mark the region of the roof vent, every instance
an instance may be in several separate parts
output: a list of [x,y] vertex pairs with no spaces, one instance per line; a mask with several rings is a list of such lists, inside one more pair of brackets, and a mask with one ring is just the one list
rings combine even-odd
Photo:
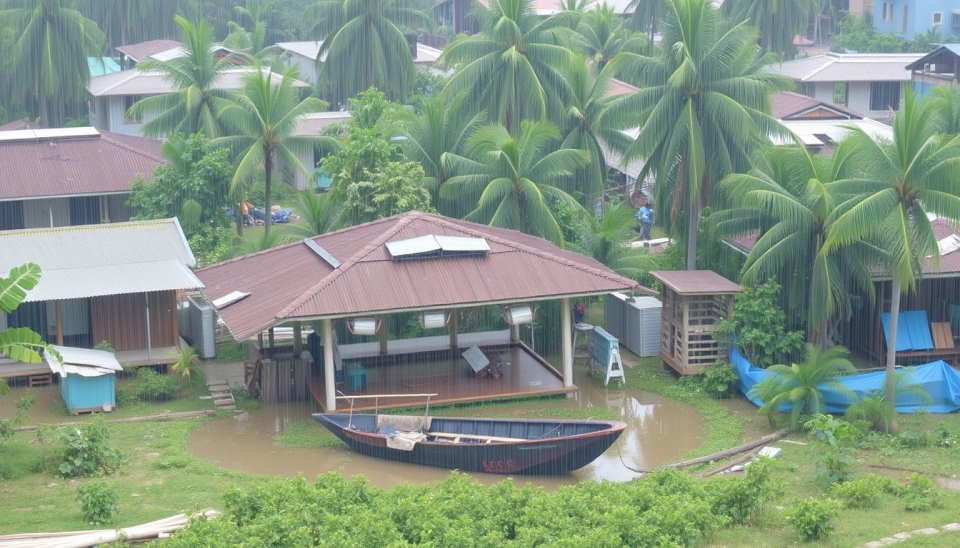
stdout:
[[960,249],[960,237],[956,234],[951,234],[946,237],[938,241],[938,246],[941,257]]
[[407,259],[433,257],[450,255],[485,254],[490,251],[490,247],[484,238],[470,237],[461,237],[437,235],[424,236],[386,243],[387,248],[393,259]]

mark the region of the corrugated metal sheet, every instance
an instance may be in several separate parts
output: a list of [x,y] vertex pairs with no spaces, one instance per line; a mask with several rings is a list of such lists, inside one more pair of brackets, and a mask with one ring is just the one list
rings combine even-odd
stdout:
[[[794,92],[777,92],[771,98],[771,115],[780,120],[791,118],[808,118],[807,114],[813,111],[820,112],[821,108],[829,113],[833,119],[863,119],[863,115],[844,106],[810,97]],[[817,114],[816,119],[824,119],[823,114]]]
[[47,353],[44,357],[53,372],[64,378],[68,373],[73,373],[88,377],[93,377],[124,370],[113,353],[99,350],[51,345],[51,347],[59,353],[62,359],[62,364],[57,361],[51,354]]
[[768,65],[766,70],[783,75],[800,82],[864,82],[887,81],[911,81],[911,72],[905,67],[920,58],[922,54],[845,54],[829,52],[825,54]]
[[183,44],[177,41],[165,39],[158,39],[121,46],[117,46],[116,50],[124,54],[133,61],[137,62],[157,53],[163,52],[175,48],[183,46]]
[[[93,97],[112,96],[141,95],[157,95],[169,93],[176,91],[172,83],[168,81],[164,74],[157,72],[133,69],[91,78],[87,88]],[[214,84],[214,88],[234,90],[243,89],[243,77],[258,69],[251,67],[242,67],[224,70]],[[296,81],[293,87],[309,87],[305,82]],[[274,74],[274,81],[279,82],[281,75]]]
[[[781,124],[800,139],[806,145],[818,146],[826,144],[818,135],[825,135],[834,143],[839,142],[844,137],[850,133],[850,127],[856,127],[861,129],[875,140],[892,140],[893,136],[892,127],[877,121],[867,118],[859,120],[781,120]],[[783,145],[792,144],[789,140],[773,137],[774,143]]]
[[[597,294],[636,287],[635,282],[614,273],[592,259],[557,247],[542,239],[517,232],[416,212],[411,212],[316,237],[315,241],[342,263],[336,270],[299,242],[233,260],[199,270],[196,274],[205,285],[204,295],[210,301],[234,291],[249,292],[250,296],[220,311],[222,318],[236,337],[245,339],[274,324],[293,319],[357,315],[405,309],[437,309],[526,300],[543,300],[571,295]],[[389,242],[430,235],[485,238],[491,250],[486,254],[399,261],[392,260],[385,244]]]
[[311,113],[303,117],[298,123],[292,134],[299,135],[314,136],[319,134],[322,129],[333,124],[344,123],[351,119],[351,113],[347,111],[335,111],[331,112]]
[[710,270],[698,270],[694,271],[651,271],[649,274],[676,292],[682,294],[729,294],[738,293],[741,289],[739,285]]
[[150,180],[155,167],[165,162],[160,153],[160,141],[138,138],[126,138],[106,131],[99,134],[81,137],[51,137],[0,142],[0,200],[129,192],[131,183],[139,174]]
[[0,231],[0,272],[7,272],[12,268],[28,262],[38,263],[42,271],[41,282],[28,294],[27,301],[39,301],[202,287],[201,283],[187,266],[194,266],[196,262],[175,219],[67,227]]

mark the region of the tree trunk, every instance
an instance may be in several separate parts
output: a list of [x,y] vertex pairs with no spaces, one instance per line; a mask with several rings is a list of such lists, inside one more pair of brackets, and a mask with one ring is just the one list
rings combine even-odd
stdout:
[[243,236],[243,225],[245,221],[242,211],[242,201],[236,205],[235,215],[236,221],[237,231],[237,235],[241,237]]
[[888,433],[895,435],[898,431],[897,414],[895,406],[895,399],[896,395],[895,388],[896,338],[898,326],[898,319],[902,289],[901,284],[895,278],[892,282],[891,295],[891,314],[887,347],[885,386],[888,410],[890,417]]
[[687,245],[686,270],[691,271],[697,269],[696,261],[697,253],[697,239],[701,210],[701,202],[699,193],[691,197],[689,212]]
[[48,128],[52,127],[48,118],[48,108],[47,99],[45,95],[41,92],[37,95],[39,103],[39,108],[40,128]]
[[265,158],[264,162],[265,174],[265,187],[264,236],[269,236],[272,218],[271,212],[272,186],[272,172],[273,166],[272,149],[264,146]]

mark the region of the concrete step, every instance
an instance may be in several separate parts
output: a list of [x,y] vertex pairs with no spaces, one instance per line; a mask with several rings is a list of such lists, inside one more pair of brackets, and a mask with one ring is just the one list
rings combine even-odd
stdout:
[[218,411],[219,410],[235,410],[237,406],[233,405],[226,405],[222,406],[217,406]]

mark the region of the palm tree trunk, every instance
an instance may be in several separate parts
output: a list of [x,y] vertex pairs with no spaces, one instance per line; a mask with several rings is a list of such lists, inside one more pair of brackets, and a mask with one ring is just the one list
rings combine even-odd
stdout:
[[894,434],[898,432],[897,415],[895,404],[896,393],[895,388],[896,339],[902,289],[900,282],[894,278],[892,282],[891,293],[891,314],[888,340],[887,345],[885,385],[886,397],[890,420],[887,433]]
[[697,236],[699,227],[700,215],[701,210],[699,196],[694,196],[691,202],[689,213],[688,226],[687,251],[686,262],[686,269],[689,271],[697,269],[696,263],[697,249]]
[[243,206],[242,201],[236,205],[235,215],[236,221],[237,231],[237,235],[241,237],[243,236],[243,231],[244,217],[242,213],[242,208]]
[[265,195],[264,228],[264,236],[269,235],[272,218],[271,212],[272,186],[272,172],[273,166],[272,149],[264,146],[265,158],[264,164],[265,176]]

